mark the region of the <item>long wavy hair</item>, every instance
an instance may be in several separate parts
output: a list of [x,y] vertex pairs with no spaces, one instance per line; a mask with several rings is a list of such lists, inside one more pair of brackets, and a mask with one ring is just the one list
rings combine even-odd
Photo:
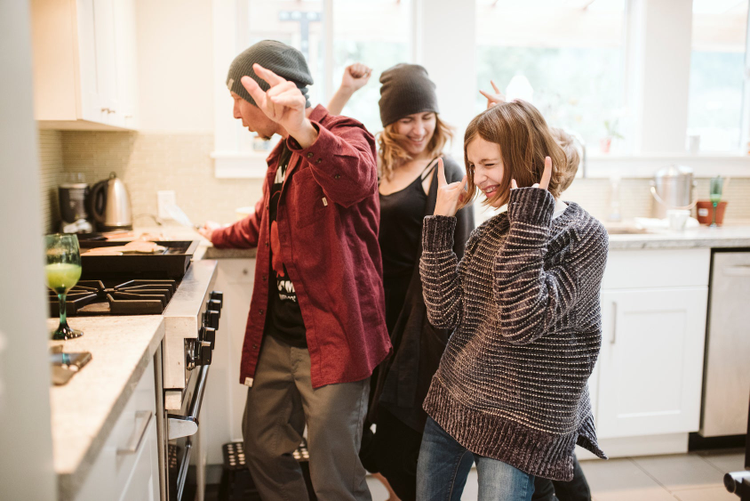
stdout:
[[[381,179],[390,179],[397,167],[413,159],[402,145],[406,140],[406,136],[395,133],[396,122],[386,126],[382,132],[378,135],[378,153],[379,175]],[[428,143],[426,149],[431,157],[436,157],[440,155],[444,147],[448,141],[453,139],[453,128],[442,121],[437,113],[435,113],[436,123],[435,129],[432,137]]]
[[548,189],[555,198],[559,197],[561,182],[567,169],[567,158],[562,148],[555,140],[543,116],[532,104],[521,100],[497,104],[476,116],[465,130],[464,151],[467,179],[468,196],[463,198],[459,204],[459,208],[466,206],[473,200],[478,191],[474,179],[474,167],[468,159],[467,147],[476,137],[480,137],[486,141],[497,144],[500,148],[503,172],[502,179],[495,195],[483,203],[497,207],[506,204],[510,197],[511,179],[515,179],[519,187],[528,187],[540,181],[544,170],[545,156],[551,157],[553,168],[552,175]]

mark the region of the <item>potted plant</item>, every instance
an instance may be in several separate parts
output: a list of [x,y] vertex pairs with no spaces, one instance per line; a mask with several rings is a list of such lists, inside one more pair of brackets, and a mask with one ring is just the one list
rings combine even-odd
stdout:
[[618,128],[618,122],[617,118],[612,120],[605,120],[604,124],[606,132],[606,136],[600,140],[600,148],[603,153],[609,153],[611,145],[613,139],[623,139],[623,136],[619,133]]

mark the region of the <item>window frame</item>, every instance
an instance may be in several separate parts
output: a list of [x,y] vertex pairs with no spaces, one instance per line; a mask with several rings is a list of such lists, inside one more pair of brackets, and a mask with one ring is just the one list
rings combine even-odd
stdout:
[[[661,10],[649,6],[648,0],[627,0],[626,5],[626,27],[624,31],[625,97],[624,104],[631,110],[634,125],[632,129],[633,153],[628,155],[599,154],[594,151],[596,145],[589,145],[585,169],[580,171],[583,178],[608,178],[614,175],[630,178],[652,178],[656,171],[671,163],[686,164],[693,168],[696,177],[708,177],[718,174],[736,177],[750,177],[750,157],[743,151],[725,154],[709,152],[692,155],[685,153],[684,144],[687,132],[687,123],[691,44],[692,7],[688,16],[682,11],[682,23],[675,26],[675,11],[685,7],[683,2],[661,2]],[[411,60],[427,68],[436,84],[442,114],[457,130],[450,152],[456,159],[462,159],[463,131],[473,116],[473,99],[478,90],[474,78],[458,81],[455,75],[475,75],[475,20],[476,2],[466,4],[452,0],[412,0]],[[239,133],[243,132],[236,124],[230,113],[231,100],[225,85],[226,70],[237,52],[236,42],[239,28],[237,11],[240,0],[213,0],[215,99],[215,150],[212,154],[216,178],[264,178],[267,167],[265,160],[268,152],[244,152],[240,150]],[[652,70],[647,55],[659,49],[660,33],[664,26],[670,26],[683,41],[678,52],[688,61],[666,69],[656,79],[651,72],[646,80],[643,75]],[[745,60],[746,74],[743,92],[742,135],[741,144],[748,145],[750,134],[750,33],[749,27]],[[645,108],[649,98],[661,91],[657,84],[664,77],[678,86],[685,99],[674,99],[658,111]],[[325,99],[330,99],[334,90],[333,75],[333,27],[331,22],[324,21],[325,47]],[[652,146],[653,130],[643,125],[650,123],[653,116],[662,121],[664,129],[657,133],[671,145],[663,150]],[[446,49],[472,55],[460,58],[450,65],[445,64]],[[450,37],[444,31],[433,29],[446,19],[451,19]],[[332,18],[333,0],[322,0],[327,20]],[[648,14],[648,23],[642,22]]]

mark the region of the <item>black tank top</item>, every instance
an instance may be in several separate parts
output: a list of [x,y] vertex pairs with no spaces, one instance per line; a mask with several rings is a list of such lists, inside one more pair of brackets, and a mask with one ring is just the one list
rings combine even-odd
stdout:
[[392,277],[412,272],[417,260],[417,254],[421,237],[426,204],[428,197],[422,186],[423,181],[432,174],[436,162],[432,161],[418,177],[407,187],[399,191],[386,195],[380,194],[380,224],[379,241],[383,262],[383,274],[384,278]]

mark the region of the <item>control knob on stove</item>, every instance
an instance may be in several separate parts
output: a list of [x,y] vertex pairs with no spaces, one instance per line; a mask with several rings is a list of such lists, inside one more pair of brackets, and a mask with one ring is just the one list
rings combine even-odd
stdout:
[[223,304],[223,292],[219,291],[212,291],[209,296],[210,299],[218,301],[218,304],[220,310]]
[[195,345],[199,348],[199,359],[198,363],[201,365],[210,365],[212,360],[212,344],[207,341],[199,341],[199,344]]
[[203,342],[208,342],[212,350],[215,345],[216,333],[216,329],[209,326],[204,326],[200,328],[198,339]]
[[213,329],[218,330],[219,326],[220,312],[213,310],[207,310],[203,315],[203,323],[202,321],[203,326],[210,327]]

